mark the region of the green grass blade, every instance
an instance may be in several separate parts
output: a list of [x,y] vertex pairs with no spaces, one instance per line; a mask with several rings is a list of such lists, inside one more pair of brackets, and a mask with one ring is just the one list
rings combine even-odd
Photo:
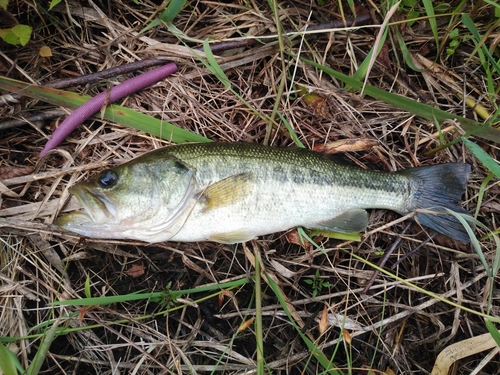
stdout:
[[160,17],[163,21],[167,22],[171,22],[175,19],[182,9],[186,3],[187,0],[172,0]]
[[2,344],[0,342],[0,368],[3,372],[4,375],[17,375],[16,367],[16,363],[17,359],[13,353]]
[[405,41],[403,37],[399,28],[395,26],[396,35],[398,44],[401,52],[403,56],[404,60],[408,67],[417,72],[421,72],[422,70],[416,67],[412,60],[410,51],[408,49]]
[[87,298],[92,298],[92,295],[90,287],[90,276],[88,273],[84,284],[84,293]]
[[471,241],[471,245],[476,252],[483,266],[489,277],[492,277],[492,273],[490,268],[485,257],[480,244],[474,233],[474,230],[469,222],[476,225],[480,225],[480,222],[469,215],[461,213],[456,212],[447,208],[444,208],[446,212],[455,217],[462,225],[466,231]]
[[498,346],[500,347],[500,333],[493,323],[489,320],[485,320],[485,324],[487,328],[497,345]]
[[429,24],[433,33],[436,45],[436,48],[439,52],[439,47],[440,43],[439,38],[438,28],[435,16],[434,8],[432,0],[423,0],[424,7],[426,11],[428,18]]
[[481,183],[479,191],[477,195],[478,195],[477,202],[477,206],[474,214],[474,218],[477,219],[483,202],[484,196],[484,194],[489,183],[495,176],[493,173],[489,173],[484,179]]
[[[492,269],[493,277],[497,276],[500,270],[500,241],[498,241],[498,236],[494,234],[493,235],[493,239],[494,239],[496,244],[496,248],[494,254],[495,254],[492,265]],[[492,281],[491,285],[493,288],[494,283]]]
[[487,168],[498,178],[500,178],[500,166],[497,161],[490,156],[485,150],[475,143],[463,137],[462,140],[468,149],[480,160],[483,165]]
[[474,37],[474,41],[476,45],[476,47],[480,47],[482,51],[487,57],[489,61],[494,68],[497,74],[500,74],[500,66],[493,57],[488,49],[484,43],[483,39],[480,34],[469,14],[463,12],[462,17],[462,22],[468,29]]
[[378,30],[382,35],[380,40],[380,44],[372,47],[372,48],[365,58],[356,71],[353,75],[353,79],[359,80],[360,81],[364,79],[367,75],[369,70],[373,64],[373,61],[376,59],[373,56],[375,52],[375,47],[379,46],[378,47],[376,53],[377,57],[380,52],[386,40],[388,32],[388,27],[383,30]]
[[[492,75],[491,68],[498,74],[500,74],[500,66],[484,43],[486,43],[486,37],[481,36],[474,22],[467,13],[463,13],[461,18],[462,22],[469,30],[473,37],[472,39],[475,45],[475,49],[469,55],[473,56],[477,53],[484,70],[487,83],[488,91],[494,97],[498,90],[496,89],[497,85],[496,83],[497,79]],[[497,28],[500,24],[500,19],[490,28],[493,29]]]
[[281,120],[284,124],[291,137],[291,138],[297,146],[301,148],[305,148],[304,144],[302,143],[292,127],[288,121],[283,115],[282,113],[278,111],[277,114],[280,118]]
[[171,33],[180,40],[184,42],[190,42],[198,44],[202,44],[203,40],[198,39],[190,37],[177,28],[174,24],[170,23],[167,23],[166,26],[168,31]]
[[167,292],[163,292],[145,293],[136,292],[124,295],[108,296],[84,298],[79,299],[67,300],[56,301],[52,302],[52,306],[70,306],[77,305],[75,306],[107,305],[111,304],[145,299],[165,297]]
[[152,21],[139,32],[139,36],[140,35],[153,28],[164,24],[164,21],[159,18],[156,19]]
[[207,59],[208,66],[206,63],[205,65],[217,78],[224,86],[227,89],[231,89],[231,83],[229,79],[220,66],[212,53],[210,45],[208,39],[203,42],[204,53]]
[[[440,122],[451,119],[458,121],[466,132],[485,139],[500,143],[500,130],[470,119],[464,118],[444,111],[426,104],[415,101],[396,94],[390,93],[381,89],[366,84],[364,89],[364,93],[376,99],[381,100],[396,107],[424,118],[432,121],[436,120]],[[362,82],[354,79],[344,74],[310,60],[300,57],[301,60],[321,70],[357,90],[362,90]]]
[[85,298],[70,300],[56,301],[52,302],[52,306],[64,306],[75,305],[79,306],[98,305],[106,305],[123,302],[146,299],[156,299],[165,298],[169,296],[174,299],[186,294],[198,293],[216,290],[225,289],[241,286],[249,282],[248,278],[241,278],[241,279],[230,281],[225,283],[203,286],[191,289],[187,289],[175,291],[167,291],[147,293],[136,292],[124,295]]
[[38,375],[41,368],[46,358],[48,352],[52,343],[56,337],[56,333],[58,329],[59,324],[59,320],[56,320],[52,326],[46,333],[43,338],[40,346],[33,361],[30,365],[26,372],[26,375]]
[[265,364],[264,345],[263,332],[262,303],[263,295],[262,297],[261,274],[261,269],[260,258],[258,252],[259,251],[257,247],[255,247],[255,321],[254,321],[257,355],[257,375],[265,375]]
[[341,373],[335,369],[334,365],[314,343],[302,332],[300,328],[296,323],[287,305],[286,301],[280,288],[269,275],[265,274],[268,283],[272,289],[279,301],[281,305],[289,320],[308,348],[311,352],[312,356],[317,359],[328,373],[332,375],[341,375]]
[[[496,278],[499,273],[500,269],[500,243],[498,235],[494,234],[492,234],[492,236],[495,242],[496,247],[492,264],[492,274],[493,278]],[[492,298],[493,294],[493,288],[497,288],[496,287],[493,279],[490,284],[490,298]]]
[[[210,140],[202,136],[178,127],[172,124],[119,105],[112,104],[106,107],[103,118],[109,121],[134,128],[176,143],[195,142],[209,142]],[[51,104],[65,107],[73,109],[77,108],[90,99],[90,96],[77,94],[73,92],[45,87],[37,86],[4,77],[0,77],[0,89],[21,94],[22,95],[47,102]]]

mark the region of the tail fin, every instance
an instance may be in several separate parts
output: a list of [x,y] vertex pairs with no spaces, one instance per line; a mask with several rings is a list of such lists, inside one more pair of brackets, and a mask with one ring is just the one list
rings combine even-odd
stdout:
[[470,239],[465,229],[458,219],[452,215],[443,213],[443,207],[447,208],[458,213],[470,214],[458,204],[462,196],[465,192],[467,183],[471,169],[470,165],[462,163],[449,163],[429,166],[413,168],[397,172],[405,175],[411,179],[412,192],[410,201],[407,210],[409,212],[421,209],[432,211],[417,213],[417,218],[420,223],[434,230],[451,238],[464,242],[470,242]]

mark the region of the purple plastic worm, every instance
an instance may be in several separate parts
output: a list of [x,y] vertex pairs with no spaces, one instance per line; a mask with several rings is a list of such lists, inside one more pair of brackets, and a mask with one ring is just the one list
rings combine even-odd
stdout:
[[156,68],[124,81],[110,89],[109,91],[102,92],[95,96],[72,112],[59,126],[54,132],[42,151],[39,153],[41,157],[57,146],[75,129],[88,118],[99,111],[105,103],[112,103],[120,99],[147,87],[161,80],[177,71],[177,65],[174,63],[170,63],[163,66]]

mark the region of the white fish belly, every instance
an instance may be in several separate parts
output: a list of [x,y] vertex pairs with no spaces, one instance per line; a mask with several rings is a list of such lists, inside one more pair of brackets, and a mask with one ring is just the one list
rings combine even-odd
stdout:
[[404,206],[405,197],[396,194],[353,187],[337,186],[320,186],[306,183],[298,184],[292,182],[267,184],[257,182],[253,192],[243,199],[231,205],[218,207],[207,210],[203,201],[197,203],[179,231],[169,239],[173,241],[198,241],[213,240],[227,234],[236,233],[237,241],[219,241],[223,242],[242,242],[263,235],[283,231],[299,226],[314,228],[323,222],[326,222],[349,210],[358,208],[386,208],[398,211]]

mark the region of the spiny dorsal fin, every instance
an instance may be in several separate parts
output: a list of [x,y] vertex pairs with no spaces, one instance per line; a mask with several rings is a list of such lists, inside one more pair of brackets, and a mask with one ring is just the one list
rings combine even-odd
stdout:
[[242,173],[240,174],[228,177],[209,186],[204,190],[203,195],[206,200],[205,211],[234,204],[242,200],[252,192],[254,186],[255,176],[253,173]]

